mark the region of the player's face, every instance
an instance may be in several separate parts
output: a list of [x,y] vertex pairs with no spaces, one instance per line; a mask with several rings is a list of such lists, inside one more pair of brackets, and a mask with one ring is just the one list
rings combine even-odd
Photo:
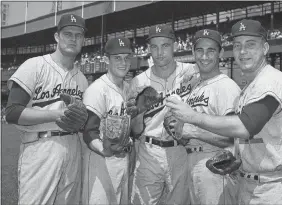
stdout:
[[207,73],[208,73],[218,68],[219,62],[220,49],[218,43],[211,39],[205,38],[201,39],[199,39],[194,48],[194,55],[196,63],[199,68],[200,72]]
[[82,28],[75,26],[67,26],[63,28],[62,28],[58,35],[58,41],[57,39],[58,45],[58,47],[63,54],[66,55],[75,56],[80,52],[83,45],[84,37],[84,31]]
[[132,54],[119,54],[115,55],[110,55],[109,60],[108,72],[109,72],[114,76],[120,78],[124,78],[127,73],[129,70],[132,57]]
[[173,50],[174,46],[173,43],[174,43],[172,39],[164,37],[155,37],[151,39],[150,40],[150,49],[152,56],[154,64],[159,67],[167,66],[172,60],[173,62],[173,55],[174,51]]
[[234,58],[236,62],[240,67],[241,68],[243,73],[248,73],[256,71],[260,66],[264,60],[269,48],[269,47],[268,43],[263,40],[262,37],[244,36],[239,36],[234,38],[233,43],[233,52]]

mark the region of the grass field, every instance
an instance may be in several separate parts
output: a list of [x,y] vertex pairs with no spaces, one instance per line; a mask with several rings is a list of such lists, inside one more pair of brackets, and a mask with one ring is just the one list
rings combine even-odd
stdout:
[[13,205],[17,204],[17,190],[18,192],[17,185],[17,166],[19,153],[20,141],[19,133],[13,125],[2,124],[1,129],[1,204],[4,205]]

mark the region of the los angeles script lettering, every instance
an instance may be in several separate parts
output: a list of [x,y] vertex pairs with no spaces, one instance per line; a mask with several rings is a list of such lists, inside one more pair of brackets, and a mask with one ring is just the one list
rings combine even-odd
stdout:
[[59,84],[55,87],[54,87],[52,91],[42,91],[42,86],[37,88],[35,91],[35,95],[33,99],[34,100],[39,100],[48,98],[56,96],[58,96],[62,93],[66,93],[71,95],[74,96],[79,96],[80,99],[82,99],[83,92],[82,91],[78,89],[78,85],[77,84],[76,88],[71,89],[64,89],[60,88],[63,86],[60,84]]

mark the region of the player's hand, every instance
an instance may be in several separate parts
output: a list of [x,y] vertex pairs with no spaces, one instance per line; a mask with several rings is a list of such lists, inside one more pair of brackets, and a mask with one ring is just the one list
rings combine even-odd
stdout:
[[166,100],[166,105],[169,109],[170,107],[170,112],[179,120],[185,123],[193,123],[193,119],[196,114],[196,113],[189,105],[174,97],[168,97]]
[[137,107],[135,98],[130,98],[126,103],[126,108],[127,114],[131,116],[131,118],[133,118],[139,114],[139,109]]

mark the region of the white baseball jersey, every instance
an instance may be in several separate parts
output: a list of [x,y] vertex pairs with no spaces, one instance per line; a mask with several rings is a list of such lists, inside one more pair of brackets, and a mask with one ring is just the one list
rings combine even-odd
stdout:
[[[80,199],[81,175],[81,146],[79,138],[77,134],[73,134],[61,136],[53,136],[49,138],[38,138],[37,132],[41,131],[56,130],[62,130],[53,122],[29,126],[17,126],[21,131],[22,143],[20,148],[18,180],[19,190],[19,204],[68,204],[73,203],[78,204]],[[88,86],[86,78],[79,70],[75,68],[70,71],[65,71],[54,62],[49,54],[42,56],[36,57],[29,59],[23,63],[9,80],[9,86],[11,87],[13,81],[23,88],[31,97],[27,107],[40,110],[52,110],[61,108],[66,105],[60,99],[60,93],[65,92],[82,100],[83,93]]]
[[[82,200],[83,204],[128,204],[128,155],[122,159],[114,156],[105,158],[86,148],[84,156],[84,172]],[[128,92],[129,88],[128,84],[124,81],[124,87],[121,89],[111,82],[106,74],[93,82],[85,92],[83,97],[83,101],[87,108],[101,118],[107,114],[112,115],[119,115],[121,116],[126,115],[125,102],[126,104],[126,95]],[[103,139],[103,137],[100,133],[100,138]]]
[[[50,54],[46,55],[32,58],[25,61],[11,77],[8,82],[8,85],[11,89],[12,81],[13,81],[20,85],[30,96],[31,98],[26,108],[31,108],[41,110],[53,110],[61,108],[65,106],[64,102],[60,100],[60,93],[65,92],[79,99],[82,99],[83,94],[88,85],[88,83],[85,77],[80,70],[75,68],[67,72],[57,65],[52,59]],[[29,132],[33,132],[53,130],[62,130],[53,122],[51,123],[47,123],[29,126],[17,126],[20,130]]]
[[[239,200],[238,204],[281,204],[282,198],[282,137],[282,80],[282,73],[271,66],[269,65],[263,68],[253,81],[243,90],[236,108],[236,112],[239,114],[246,105],[259,101],[269,95],[275,98],[279,102],[279,106],[272,116],[259,133],[250,140],[245,140],[239,139],[239,155],[242,160],[242,164],[240,168],[240,171],[245,173],[245,177],[240,177],[239,186]],[[254,180],[256,175],[258,180]]]
[[[217,115],[222,116],[235,111],[235,104],[237,101],[241,91],[238,85],[234,81],[224,74],[220,74],[210,79],[198,83],[189,95],[186,101],[192,108],[198,112],[207,114],[212,115]],[[189,145],[199,145],[207,147],[211,151],[219,150],[221,148],[218,148],[202,141],[194,139],[191,139]]]
[[[202,148],[202,152],[195,152],[188,154],[189,192],[191,204],[236,204],[236,193],[237,187],[233,186],[229,177],[225,177],[223,181],[223,176],[212,173],[206,166],[206,161],[215,155],[216,151],[223,149],[205,142],[195,139],[191,139],[189,143],[186,147],[195,150],[195,149],[199,151],[200,146]],[[234,81],[224,74],[220,74],[212,78],[198,83],[189,95],[186,101],[192,108],[198,112],[205,113],[211,115],[218,115],[222,116],[235,111],[235,104],[240,94],[240,88]],[[185,124],[183,129],[185,129],[185,133],[198,132],[197,134],[201,133],[202,129],[190,124]],[[204,135],[209,135],[209,132],[203,132]]]
[[193,87],[199,79],[198,68],[191,64],[176,62],[176,69],[166,80],[155,76],[151,67],[133,79],[131,89],[135,90],[137,87],[152,86],[164,98],[146,111],[144,115],[145,129],[141,137],[137,148],[138,152],[136,165],[134,173],[131,200],[133,204],[160,204],[163,200],[165,204],[188,204],[188,166],[188,162],[185,156],[187,155],[185,147],[181,145],[169,147],[163,147],[145,142],[145,136],[164,141],[171,141],[173,139],[166,131],[163,125],[164,117],[168,110],[165,105],[165,101],[168,96],[175,94],[179,96],[184,100],[191,91]]
[[[150,68],[133,79],[131,85],[131,89],[135,90],[138,87],[151,86],[161,95],[163,99],[159,102],[152,106],[144,115],[145,129],[143,133],[144,136],[152,136],[161,140],[174,140],[165,130],[163,125],[164,119],[167,109],[164,109],[165,105],[165,101],[167,97],[173,94],[177,94],[184,100],[191,91],[193,87],[199,79],[198,68],[193,64],[176,62],[176,71],[165,80],[154,75],[153,74],[152,68]],[[191,79],[186,78],[186,76],[191,77]]]
[[237,107],[236,112],[240,113],[245,106],[252,103],[256,102],[264,98],[269,95],[275,98],[279,102],[279,106],[275,112],[272,117],[258,134],[254,136],[254,140],[244,142],[244,140],[240,140],[240,153],[242,160],[242,170],[246,172],[256,173],[260,173],[276,171],[282,171],[282,114],[281,110],[282,104],[282,73],[278,70],[269,65],[267,65],[249,85],[246,89],[242,91]]

